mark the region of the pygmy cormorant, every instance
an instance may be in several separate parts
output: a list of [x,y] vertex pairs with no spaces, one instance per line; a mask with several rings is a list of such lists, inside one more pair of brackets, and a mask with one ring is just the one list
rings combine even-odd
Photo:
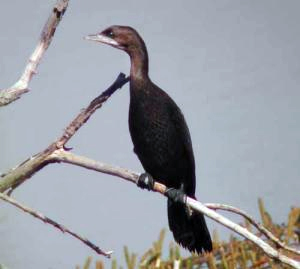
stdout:
[[[181,111],[173,100],[161,89],[152,82],[148,75],[148,53],[144,42],[135,29],[125,26],[112,26],[97,34],[88,36],[87,39],[96,41],[107,44],[124,51],[130,56],[131,63],[130,76],[130,97],[129,120],[129,129],[134,146],[134,150],[142,164],[146,172],[169,188],[179,189],[187,195],[191,197],[195,198],[195,164],[191,140],[188,128],[183,115]],[[209,232],[203,215],[195,211],[191,211],[186,208],[184,204],[168,199],[168,217],[170,229],[173,233],[175,240],[184,247],[199,253],[212,250],[212,244]]]

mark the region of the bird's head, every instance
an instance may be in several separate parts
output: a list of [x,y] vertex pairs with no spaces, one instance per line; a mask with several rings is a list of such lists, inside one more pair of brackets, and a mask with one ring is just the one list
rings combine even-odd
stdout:
[[115,25],[117,26],[111,26],[104,30],[96,34],[92,34],[85,37],[88,40],[104,43],[114,47],[125,51],[130,54],[137,50],[146,48],[144,42],[135,29],[132,28],[127,26],[119,26]]

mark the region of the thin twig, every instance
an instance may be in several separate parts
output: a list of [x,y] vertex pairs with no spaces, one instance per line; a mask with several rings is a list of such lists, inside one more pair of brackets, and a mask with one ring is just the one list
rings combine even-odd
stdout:
[[297,255],[300,255],[300,251],[294,248],[288,246],[283,242],[281,241],[272,233],[261,224],[258,222],[251,216],[244,211],[238,208],[228,205],[221,204],[217,203],[205,203],[204,205],[209,208],[215,210],[223,210],[235,213],[242,216],[246,219],[254,226],[264,235],[275,244],[277,248],[281,248]]
[[38,44],[30,57],[23,73],[19,80],[15,84],[9,88],[0,91],[0,106],[5,106],[18,99],[25,93],[29,91],[28,87],[33,75],[37,72],[37,68],[42,58],[50,44],[53,37],[56,29],[64,14],[67,8],[69,0],[58,0],[52,9],[51,13],[47,21],[42,30]]
[[110,258],[112,253],[114,252],[110,251],[104,251],[87,239],[72,231],[66,227],[45,216],[39,212],[36,211],[22,204],[21,204],[12,198],[3,193],[0,193],[0,199],[1,199],[9,203],[40,220],[51,225],[59,230],[64,233],[67,233],[79,240],[89,247],[93,249],[97,254],[103,255],[106,257]]

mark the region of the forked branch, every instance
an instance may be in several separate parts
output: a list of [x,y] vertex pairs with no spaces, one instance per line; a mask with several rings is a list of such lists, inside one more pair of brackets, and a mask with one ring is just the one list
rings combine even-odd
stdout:
[[36,154],[25,161],[15,168],[2,175],[0,178],[0,192],[11,191],[17,187],[34,174],[45,166],[52,162],[49,157],[55,150],[60,149],[65,147],[65,145],[78,130],[91,116],[97,109],[101,107],[104,102],[118,89],[128,82],[129,78],[124,75],[125,74],[120,73],[114,83],[106,90],[89,104],[89,106],[82,110],[68,126],[60,137],[45,149],[37,154]]
[[276,248],[280,249],[280,248],[300,256],[300,250],[290,247],[286,244],[283,242],[261,224],[258,222],[251,216],[244,211],[238,208],[228,205],[221,204],[217,203],[205,203],[204,205],[209,208],[215,210],[222,210],[231,212],[239,215],[243,217],[253,225],[258,231],[275,244]]
[[8,191],[9,196],[13,190],[20,185],[27,179],[31,178],[34,174],[50,163],[58,162],[52,157],[55,152],[60,151],[68,152],[65,149],[65,145],[78,130],[83,125],[84,125],[94,112],[103,105],[103,104],[116,90],[120,88],[130,80],[125,75],[120,73],[113,84],[106,90],[92,101],[86,108],[82,110],[68,126],[60,137],[56,141],[49,145],[46,149],[26,160],[17,167],[0,176],[0,199],[1,199],[15,206],[24,211],[64,232],[68,233],[78,239],[98,253],[110,258],[111,252],[103,251],[97,246],[88,240],[40,213],[21,204],[2,192]]

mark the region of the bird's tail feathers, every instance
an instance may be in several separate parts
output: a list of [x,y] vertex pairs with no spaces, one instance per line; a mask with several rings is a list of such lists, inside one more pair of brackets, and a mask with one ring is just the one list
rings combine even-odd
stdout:
[[184,205],[180,203],[173,202],[172,200],[168,199],[168,217],[170,230],[172,231],[176,242],[186,248],[190,251],[199,253],[212,251],[212,243],[210,235],[203,214],[195,211],[189,213],[189,209]]

